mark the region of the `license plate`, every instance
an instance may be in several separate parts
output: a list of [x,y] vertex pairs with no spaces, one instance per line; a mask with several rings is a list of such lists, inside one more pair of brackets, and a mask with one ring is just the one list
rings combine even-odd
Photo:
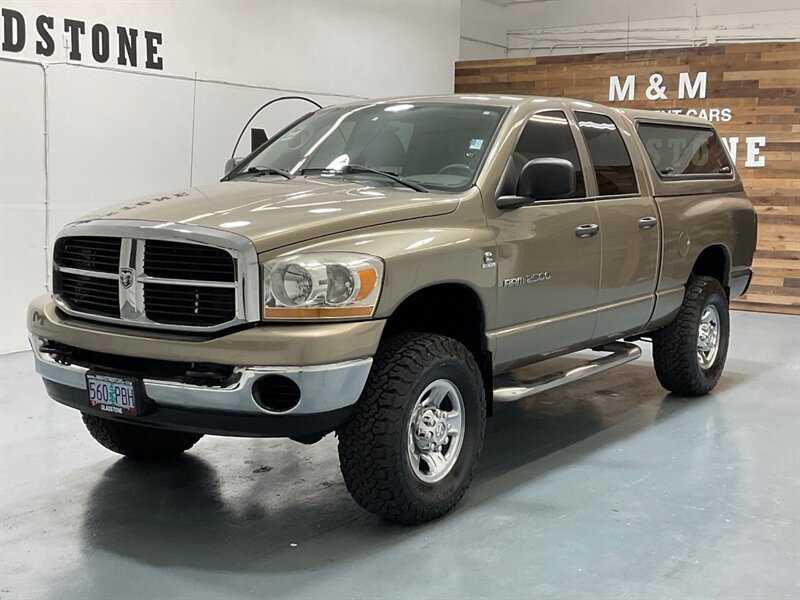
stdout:
[[116,376],[87,373],[86,377],[89,405],[104,412],[122,415],[138,415],[137,385],[135,380]]

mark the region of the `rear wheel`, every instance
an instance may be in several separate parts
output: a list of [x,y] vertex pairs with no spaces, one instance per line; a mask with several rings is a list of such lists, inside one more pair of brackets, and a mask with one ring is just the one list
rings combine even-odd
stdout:
[[697,396],[705,394],[712,390],[722,374],[727,354],[729,339],[729,319],[728,302],[724,289],[718,280],[708,277],[692,277],[687,286],[683,303],[674,321],[653,335],[653,355],[656,372],[660,383],[668,390],[676,394],[687,396]]
[[82,419],[87,429],[94,439],[106,448],[112,451],[138,460],[155,461],[169,459],[189,449],[202,438],[202,434],[198,434],[158,429],[107,419],[82,412]]
[[353,417],[339,433],[339,452],[341,469],[348,489],[356,501],[367,510],[392,521],[414,524],[433,520],[450,511],[463,496],[471,481],[483,442],[485,426],[485,399],[481,376],[472,354],[456,340],[438,335],[412,333],[394,336],[381,346]]

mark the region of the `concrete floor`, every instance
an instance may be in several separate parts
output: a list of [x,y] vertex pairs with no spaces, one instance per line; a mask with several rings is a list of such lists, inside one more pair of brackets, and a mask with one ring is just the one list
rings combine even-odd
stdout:
[[490,424],[479,473],[460,507],[448,517],[418,529],[389,525],[360,510],[347,494],[338,470],[333,435],[311,448],[289,441],[206,438],[184,458],[163,466],[146,466],[118,458],[92,441],[75,412],[47,400],[28,353],[0,357],[2,396],[0,400],[2,546],[0,550],[0,599],[29,598],[437,598],[797,598],[800,543],[800,318],[735,312],[727,371],[714,394],[692,401],[667,396],[655,380],[647,344],[644,358],[603,375],[500,408]]

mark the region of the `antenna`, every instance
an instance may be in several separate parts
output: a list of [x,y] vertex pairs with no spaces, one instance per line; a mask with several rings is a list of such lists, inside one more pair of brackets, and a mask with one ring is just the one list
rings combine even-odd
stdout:
[[[230,158],[233,159],[237,148],[245,132],[250,124],[261,111],[271,105],[277,102],[287,100],[296,100],[308,102],[318,108],[322,108],[322,105],[307,97],[301,96],[280,96],[282,97],[275,98],[266,103],[256,110],[244,126],[235,143]],[[263,142],[267,141],[268,138],[264,134],[263,138]]]

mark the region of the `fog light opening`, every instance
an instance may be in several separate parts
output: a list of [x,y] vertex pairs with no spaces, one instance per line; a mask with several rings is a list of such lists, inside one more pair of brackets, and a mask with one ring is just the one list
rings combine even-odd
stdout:
[[261,407],[271,412],[281,413],[290,411],[298,405],[300,401],[301,393],[300,389],[296,383],[290,378],[280,375],[266,375],[257,380],[254,384],[252,390],[254,401]]

